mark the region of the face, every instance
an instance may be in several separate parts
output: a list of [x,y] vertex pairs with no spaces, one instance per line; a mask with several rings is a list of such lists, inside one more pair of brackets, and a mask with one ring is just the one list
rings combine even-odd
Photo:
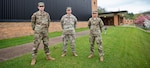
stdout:
[[44,11],[44,8],[46,7],[42,6],[38,6],[39,11]]
[[97,13],[92,13],[92,17],[96,18],[98,15]]
[[70,10],[66,10],[66,12],[67,14],[71,14],[73,12]]

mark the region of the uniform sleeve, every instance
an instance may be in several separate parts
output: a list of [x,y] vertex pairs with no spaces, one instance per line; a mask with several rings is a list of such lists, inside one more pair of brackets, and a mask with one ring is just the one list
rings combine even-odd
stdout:
[[61,19],[61,21],[60,19],[62,29],[65,29],[63,27],[64,17],[63,15]]
[[100,24],[101,28],[105,25],[104,24],[101,18],[100,20]]
[[36,14],[34,13],[31,17],[31,25],[33,30],[34,30],[36,22]]
[[50,15],[48,13],[48,27],[50,26],[51,18],[50,20]]
[[90,30],[91,23],[91,20],[89,18],[88,22],[88,26]]
[[99,24],[101,32],[102,32],[102,29],[104,25],[102,19],[100,17],[100,24]]
[[76,29],[77,22],[77,18],[75,16],[74,19],[75,17],[75,21],[74,28]]

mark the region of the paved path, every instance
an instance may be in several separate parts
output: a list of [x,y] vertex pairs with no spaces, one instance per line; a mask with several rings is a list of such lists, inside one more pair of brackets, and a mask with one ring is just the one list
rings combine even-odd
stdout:
[[[27,53],[32,52],[33,42],[25,44],[23,44],[18,46],[10,47],[2,49],[0,49],[0,62],[7,60],[12,59],[16,57],[21,56]],[[51,38],[49,40],[49,45],[54,45],[62,42],[62,37],[61,36],[57,36],[59,37]],[[76,33],[76,37],[78,37],[82,36],[87,35],[89,31],[82,31],[84,32],[80,32]],[[39,47],[39,49],[43,48],[43,46],[42,41]]]

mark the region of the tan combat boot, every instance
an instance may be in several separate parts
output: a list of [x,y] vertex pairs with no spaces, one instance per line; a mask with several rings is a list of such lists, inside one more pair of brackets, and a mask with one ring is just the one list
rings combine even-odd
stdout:
[[54,58],[49,55],[47,55],[46,58],[48,60],[55,60],[55,58]]
[[78,56],[74,51],[73,56],[77,57]]
[[31,65],[35,65],[36,61],[36,59],[34,58],[32,58]]
[[91,54],[87,57],[90,58],[94,57],[94,54]]
[[103,56],[101,56],[100,59],[101,63],[104,59]]
[[62,57],[66,56],[66,52],[65,52],[61,55]]

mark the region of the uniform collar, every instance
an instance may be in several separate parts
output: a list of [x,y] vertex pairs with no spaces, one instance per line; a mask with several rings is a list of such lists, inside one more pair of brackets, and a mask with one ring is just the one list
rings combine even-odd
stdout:
[[42,14],[46,12],[44,11],[42,12],[38,11],[39,14]]
[[67,13],[66,16],[70,16],[68,17],[72,16],[72,14],[68,15]]
[[93,20],[97,20],[98,17],[94,18],[92,17]]

